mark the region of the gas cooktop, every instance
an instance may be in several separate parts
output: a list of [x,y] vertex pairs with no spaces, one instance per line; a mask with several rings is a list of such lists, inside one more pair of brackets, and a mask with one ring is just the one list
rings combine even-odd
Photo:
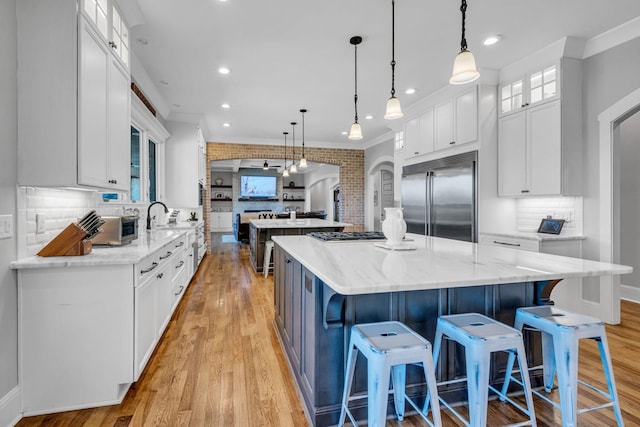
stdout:
[[308,233],[308,235],[317,239],[325,241],[343,241],[366,240],[386,240],[386,239],[383,233],[378,231],[368,231],[364,232],[314,232]]

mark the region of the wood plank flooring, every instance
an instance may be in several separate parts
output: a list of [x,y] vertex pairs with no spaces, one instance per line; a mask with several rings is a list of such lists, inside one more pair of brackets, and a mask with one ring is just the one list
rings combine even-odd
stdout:
[[[254,273],[248,261],[248,246],[234,243],[221,243],[220,234],[214,234],[212,255],[206,257],[174,315],[161,341],[139,381],[133,385],[122,403],[118,405],[23,418],[17,426],[119,426],[219,426],[232,427],[292,426],[301,427],[308,425],[298,394],[273,328],[273,280]],[[622,302],[622,325],[607,327],[610,348],[626,426],[640,426],[640,304]],[[596,343],[585,342],[581,344],[580,378],[605,388]],[[505,403],[491,402],[489,406],[489,426],[497,426],[523,419]],[[611,409],[579,415],[579,426],[612,426],[616,423]],[[536,398],[537,421],[540,427],[561,425],[560,413],[544,402]],[[418,417],[412,415],[402,422],[388,420],[386,426],[414,427],[427,425]],[[579,404],[583,406],[600,401],[598,396],[581,388]],[[459,426],[463,425],[448,412],[443,410],[444,426]]]

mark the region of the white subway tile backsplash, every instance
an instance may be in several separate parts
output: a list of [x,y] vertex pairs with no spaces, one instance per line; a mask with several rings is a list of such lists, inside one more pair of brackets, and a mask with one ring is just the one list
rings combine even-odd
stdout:
[[583,234],[583,201],[582,197],[560,197],[535,197],[518,199],[516,203],[516,225],[517,231],[526,232],[536,232],[542,219],[548,216],[555,218],[566,220],[562,233]]

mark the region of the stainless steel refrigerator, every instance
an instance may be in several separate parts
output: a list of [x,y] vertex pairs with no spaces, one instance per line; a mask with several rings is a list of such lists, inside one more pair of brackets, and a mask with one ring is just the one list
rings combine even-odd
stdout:
[[401,202],[407,227],[407,232],[473,242],[477,242],[477,151],[472,152],[403,167],[402,180],[402,197]]

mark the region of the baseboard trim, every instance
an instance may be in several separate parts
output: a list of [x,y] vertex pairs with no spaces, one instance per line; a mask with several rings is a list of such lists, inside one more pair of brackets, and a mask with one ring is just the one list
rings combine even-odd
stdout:
[[595,318],[600,318],[600,304],[592,301],[584,300],[582,302],[582,309],[583,314],[590,316],[597,317]]
[[19,386],[16,386],[4,396],[0,400],[0,426],[14,427],[21,419],[22,417],[21,411],[20,392]]
[[627,285],[620,285],[620,295],[622,299],[628,300],[636,303],[640,303],[640,288],[636,287],[632,287]]

